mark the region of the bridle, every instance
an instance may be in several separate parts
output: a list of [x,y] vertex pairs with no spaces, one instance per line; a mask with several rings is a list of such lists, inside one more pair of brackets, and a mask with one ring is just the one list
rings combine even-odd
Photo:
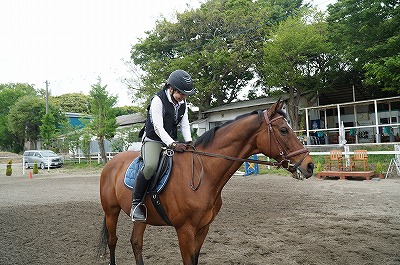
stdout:
[[[272,166],[279,168],[281,167],[293,173],[296,172],[295,178],[299,179],[303,179],[302,175],[298,171],[300,165],[309,153],[308,149],[304,148],[289,153],[285,152],[274,131],[271,125],[276,121],[280,119],[284,119],[284,116],[280,115],[270,120],[268,116],[267,110],[263,110],[263,116],[265,121],[268,129],[270,140],[270,154],[272,150],[271,147],[271,140],[273,139],[279,151],[279,154],[281,158],[278,162],[250,159],[251,158],[246,159],[234,157],[218,154],[201,151],[197,151],[194,145],[190,145],[188,149],[184,152],[192,152],[192,179],[191,186],[192,190],[196,190],[199,188],[203,175],[203,166],[202,161],[200,157],[201,155],[206,156],[220,158],[232,161],[241,162],[247,162],[251,163],[262,164]],[[199,178],[197,185],[194,185],[194,155],[196,155],[202,169]],[[304,154],[302,158],[297,163],[293,164],[290,159],[300,154]]]
[[[286,153],[282,147],[272,127],[272,123],[278,120],[279,119],[284,119],[284,116],[280,115],[276,117],[271,120],[269,119],[267,110],[265,110],[263,115],[269,131],[270,142],[271,144],[271,139],[273,138],[277,147],[278,147],[279,153],[280,157],[281,155],[281,159],[279,162],[283,168],[287,169],[291,172],[297,171],[298,168],[303,161],[309,153],[308,149],[304,148],[294,151],[295,152]],[[291,162],[290,158],[304,153],[303,157],[297,163],[293,164]],[[268,153],[271,153],[271,149],[272,145],[270,144],[270,152]]]

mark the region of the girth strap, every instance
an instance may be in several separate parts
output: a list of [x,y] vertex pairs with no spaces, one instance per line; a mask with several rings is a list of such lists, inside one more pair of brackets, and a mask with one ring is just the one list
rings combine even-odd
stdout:
[[154,190],[150,192],[151,200],[157,212],[160,216],[166,223],[167,225],[172,226],[173,226],[171,222],[166,214],[164,209],[161,203],[158,192],[155,190]]

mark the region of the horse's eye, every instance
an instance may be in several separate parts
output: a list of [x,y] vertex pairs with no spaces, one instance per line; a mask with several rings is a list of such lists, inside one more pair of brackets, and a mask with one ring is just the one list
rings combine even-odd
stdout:
[[289,131],[287,127],[281,127],[280,130],[281,133],[284,134],[288,134]]

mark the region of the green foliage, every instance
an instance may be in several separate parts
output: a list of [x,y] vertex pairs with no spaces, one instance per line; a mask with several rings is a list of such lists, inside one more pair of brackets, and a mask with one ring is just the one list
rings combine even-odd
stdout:
[[134,125],[128,128],[119,129],[111,144],[112,150],[115,151],[119,152],[126,151],[132,143],[136,142],[140,142],[141,140],[138,136],[139,133],[143,125]]
[[[19,99],[11,109],[7,117],[7,122],[9,131],[14,135],[19,149],[18,152],[22,151],[25,141],[30,141],[34,143],[39,139],[40,131],[40,127],[42,124],[42,119],[45,114],[46,110],[46,104],[45,100],[38,97],[25,96]],[[55,105],[49,104],[49,112],[51,112],[54,118],[54,123],[56,127],[66,119],[65,115],[60,112],[61,111],[54,106]]]
[[104,166],[105,165],[99,164],[97,163],[97,159],[95,163],[91,163],[89,159],[85,162],[87,163],[77,163],[76,161],[72,160],[65,160],[64,162],[63,169],[67,170],[82,169],[90,170],[97,169],[101,170]]
[[35,97],[36,93],[35,89],[29,84],[15,83],[10,83],[6,84],[0,84],[0,150],[6,150],[16,152],[16,153],[22,150],[22,144],[18,136],[13,133],[9,130],[8,124],[8,120],[7,116],[12,108],[19,99],[25,96]]
[[328,68],[332,61],[330,55],[333,51],[326,34],[327,26],[321,13],[308,10],[304,10],[304,12],[294,17],[289,18],[279,24],[279,25],[268,37],[269,41],[265,42],[264,47],[264,58],[263,62],[257,66],[263,77],[261,81],[266,87],[272,89],[281,88],[289,94],[288,113],[293,123],[293,129],[298,130],[298,106],[302,95],[309,94],[311,100],[315,100],[319,90],[325,85],[324,80]]
[[[395,91],[400,92],[400,89],[398,85],[400,80],[400,72],[397,70],[400,69],[400,54],[393,56],[379,59],[375,62],[365,64],[364,68],[366,71],[366,77],[365,83],[371,85],[377,85],[384,84],[384,90],[391,90]],[[400,40],[398,44],[400,46]]]
[[236,100],[238,95],[254,76],[254,67],[261,61],[262,47],[266,34],[276,22],[297,12],[302,2],[298,0],[294,1],[284,0],[280,1],[224,0],[210,0],[201,5],[199,9],[187,11],[177,15],[177,22],[173,23],[165,19],[159,20],[154,29],[147,32],[147,37],[139,41],[132,49],[131,56],[133,62],[147,73],[140,77],[141,84],[132,88],[136,97],[147,102],[164,83],[170,72],[178,68],[186,70],[192,76],[197,91],[195,95],[188,97],[188,101],[199,107],[201,112],[211,107],[216,106]]
[[12,174],[12,160],[9,160],[8,164],[7,162],[6,171],[6,176],[11,176]]
[[34,161],[33,168],[33,174],[38,174],[38,165],[36,161]]
[[399,6],[398,1],[386,0],[371,0],[367,1],[353,0],[342,0],[328,7],[329,17],[328,16],[329,27],[329,37],[335,45],[336,49],[342,56],[343,62],[353,75],[353,80],[364,79],[366,84],[378,88],[386,90],[399,90],[398,82],[400,77],[399,69],[400,39],[400,23]]
[[55,119],[51,112],[49,112],[42,117],[41,122],[42,124],[39,126],[41,139],[42,139],[44,148],[47,149],[51,149],[53,140],[56,137],[57,133],[55,122]]
[[107,159],[106,156],[104,144],[104,140],[113,138],[116,132],[117,125],[115,115],[113,108],[117,101],[117,97],[111,95],[107,92],[106,87],[101,85],[101,79],[99,78],[97,83],[93,85],[90,91],[91,102],[90,111],[93,119],[89,125],[92,132],[97,138],[102,159],[103,164],[105,164]]
[[378,174],[382,174],[383,170],[383,169],[382,165],[380,161],[378,161],[376,165],[375,173],[376,172]]
[[268,167],[264,165],[259,165],[259,173],[262,174],[271,174],[283,176],[290,176],[291,174],[291,173],[284,169],[280,168],[279,169],[275,167],[271,167],[269,170]]
[[90,113],[90,96],[86,95],[82,93],[68,93],[59,96],[51,97],[51,102],[55,103],[54,104],[59,106],[63,112],[81,113],[88,114]]
[[65,144],[62,149],[68,151],[69,151],[74,155],[76,155],[78,148],[79,150],[80,144],[80,140],[82,133],[82,125],[80,126],[75,127],[70,124],[67,120],[61,124],[59,129],[64,138],[64,142]]
[[[131,88],[137,98],[145,108],[152,96],[162,87],[170,72],[178,68],[184,69],[192,75],[197,92],[187,100],[200,108],[199,118],[203,110],[237,100],[244,87],[248,87],[250,80],[256,80],[248,95],[249,99],[273,94],[272,88],[289,96],[288,113],[295,129],[297,129],[299,97],[305,95],[311,104],[320,92],[327,92],[333,84],[353,82],[357,84],[364,84],[363,92],[367,91],[378,96],[383,90],[398,91],[400,60],[400,21],[398,1],[386,0],[339,0],[329,6],[327,15],[302,7],[302,0],[282,0],[278,1],[264,0],[208,0],[197,9],[178,13],[171,20],[159,19],[154,28],[146,32],[146,36],[131,48],[131,58],[137,69],[137,81]],[[22,151],[25,141],[36,141],[39,135],[49,143],[54,127],[50,117],[43,117],[45,108],[44,90],[35,90],[30,84],[0,84],[0,146],[2,150]],[[58,130],[63,119],[60,111],[94,114],[96,121],[89,126],[101,142],[115,134],[115,123],[111,117],[137,112],[140,107],[136,100],[134,107],[113,108],[115,98],[108,95],[99,82],[90,96],[74,93],[50,98],[51,113],[54,117],[54,124]],[[77,147],[78,139],[69,139]]]
[[14,134],[18,140],[20,145],[23,146],[25,140],[34,142],[38,140],[39,132],[39,126],[41,123],[41,118],[45,111],[45,101],[37,97],[31,97],[27,96],[18,100],[15,104],[11,109],[8,115],[8,124],[10,132]]
[[319,161],[318,160],[316,168],[314,170],[314,174],[316,174],[321,171],[322,171],[323,168],[321,162]]
[[84,155],[87,157],[90,155],[90,146],[91,138],[89,133],[88,130],[84,129],[83,132],[82,136],[79,141],[80,141],[80,148]]
[[144,114],[146,113],[146,109],[139,106],[125,106],[123,107],[115,107],[113,108],[116,116],[128,115],[129,114],[140,113]]

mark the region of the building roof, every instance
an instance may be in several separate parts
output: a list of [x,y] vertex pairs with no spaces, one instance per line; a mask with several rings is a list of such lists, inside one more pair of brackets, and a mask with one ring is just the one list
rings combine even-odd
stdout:
[[141,113],[132,113],[134,114],[123,115],[116,117],[117,123],[120,126],[132,125],[135,124],[144,123],[146,119]]
[[230,110],[247,108],[257,106],[262,106],[272,104],[276,102],[278,98],[269,97],[267,98],[257,98],[259,99],[241,101],[233,102],[213,108],[210,109],[203,112],[204,114],[216,112],[221,111],[225,111]]
[[360,101],[371,100],[382,98],[394,97],[398,95],[397,91],[383,91],[376,89],[363,87],[359,85],[353,85],[350,84],[346,85],[340,85],[336,86],[331,90],[327,91],[323,91],[319,96],[319,105],[326,105],[335,104],[348,103]]

